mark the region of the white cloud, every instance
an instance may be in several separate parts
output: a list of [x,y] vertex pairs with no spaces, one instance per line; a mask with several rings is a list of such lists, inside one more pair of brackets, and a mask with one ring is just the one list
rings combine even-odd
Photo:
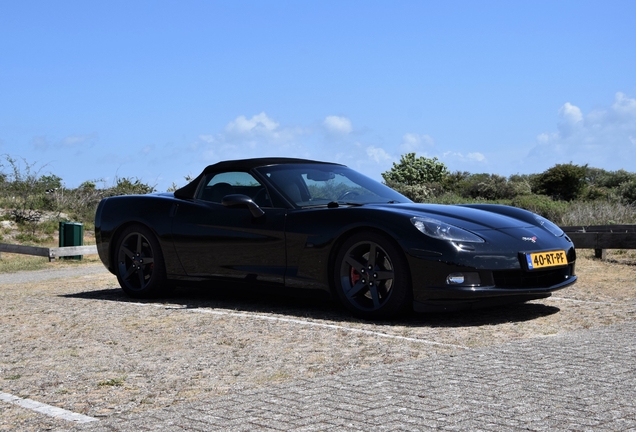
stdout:
[[52,138],[45,136],[36,136],[32,138],[32,144],[35,150],[39,152],[46,152],[50,150],[68,150],[72,149],[76,150],[78,154],[81,154],[85,149],[93,147],[97,142],[99,137],[97,133],[86,134],[70,135],[58,140],[59,139]]
[[259,114],[255,115],[250,119],[248,119],[244,116],[239,116],[225,127],[225,131],[230,134],[247,135],[263,133],[270,133],[276,130],[279,126],[279,124],[271,119],[263,112]]
[[633,124],[636,120],[636,99],[629,98],[621,92],[617,92],[615,96],[615,100],[612,106],[612,110],[616,115],[617,118],[626,122]]
[[393,159],[390,154],[387,153],[384,149],[373,146],[366,147],[366,150],[368,157],[377,163],[381,163],[390,161]]
[[559,113],[560,120],[558,124],[558,128],[563,138],[569,137],[581,127],[583,123],[583,116],[579,108],[567,102],[560,108]]
[[283,156],[306,157],[306,152],[303,152],[302,137],[308,135],[308,130],[297,127],[285,127],[262,111],[250,118],[243,115],[237,117],[231,121],[219,132],[215,134],[205,133],[199,135],[196,141],[188,146],[189,150],[200,154],[202,159],[210,163],[221,160],[285,155]]
[[487,162],[487,158],[483,154],[479,152],[472,152],[465,154],[458,152],[454,152],[448,151],[443,153],[442,157],[444,159],[456,162],[464,162],[462,163],[470,162],[474,162],[483,163]]
[[60,144],[64,147],[92,146],[95,142],[97,138],[97,133],[91,133],[93,134],[75,135],[68,136],[61,140]]
[[332,134],[341,135],[346,135],[351,133],[353,129],[351,121],[348,118],[340,116],[330,115],[325,118],[323,124],[328,133]]
[[433,138],[428,135],[422,134],[422,135],[414,133],[406,133],[402,138],[402,142],[399,147],[400,151],[403,153],[407,153],[418,152],[425,148],[430,148],[434,146],[434,142]]
[[472,152],[467,154],[467,158],[470,160],[476,161],[479,162],[484,162],[486,161],[486,157],[481,153],[477,152]]
[[625,169],[629,171],[636,171],[636,139],[636,100],[618,91],[615,95],[613,103],[608,107],[594,110],[585,115],[578,107],[570,103],[565,103],[559,111],[559,119],[557,123],[558,132],[544,132],[537,136],[536,144],[528,153],[528,158],[536,164],[541,164],[540,170],[546,169],[558,163],[573,163],[581,165],[587,164],[591,166],[610,170]]

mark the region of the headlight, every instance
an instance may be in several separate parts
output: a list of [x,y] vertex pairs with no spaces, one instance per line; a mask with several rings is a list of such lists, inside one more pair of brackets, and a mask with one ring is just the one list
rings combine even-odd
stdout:
[[425,235],[438,239],[451,241],[481,243],[485,241],[478,236],[468,231],[432,218],[424,217],[414,217],[410,220],[416,228]]
[[558,237],[559,237],[565,234],[564,233],[557,225],[545,218],[541,216],[535,214],[534,217],[538,224],[553,234]]

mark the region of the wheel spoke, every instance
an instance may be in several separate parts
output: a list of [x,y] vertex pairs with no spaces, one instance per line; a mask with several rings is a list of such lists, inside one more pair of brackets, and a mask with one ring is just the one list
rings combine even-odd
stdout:
[[128,279],[134,274],[137,269],[132,265],[131,265],[127,270],[123,278],[127,280]]
[[145,282],[144,273],[140,267],[137,272],[138,273],[139,281],[139,288],[143,288],[145,286]]
[[375,278],[377,280],[392,280],[394,277],[394,272],[391,270],[382,270],[378,271],[375,271],[374,274],[376,275]]
[[369,287],[369,291],[372,297],[373,305],[374,309],[377,309],[380,305],[380,300],[377,285],[373,284],[375,285]]
[[360,282],[358,282],[348,290],[344,293],[346,294],[348,298],[352,299],[357,295],[364,289],[368,286],[367,285]]
[[369,248],[368,266],[371,268],[375,268],[376,260],[377,249],[377,245],[374,243],[370,243]]
[[142,251],[142,244],[143,236],[139,234],[137,236],[137,240],[136,251],[137,255],[141,255]]
[[354,268],[358,273],[363,274],[366,272],[366,268],[365,264],[362,263],[353,257],[352,256],[348,256],[346,257],[345,258],[345,262],[350,266]]
[[132,252],[129,248],[124,245],[122,245],[121,250],[126,256],[132,259],[134,256],[134,252]]

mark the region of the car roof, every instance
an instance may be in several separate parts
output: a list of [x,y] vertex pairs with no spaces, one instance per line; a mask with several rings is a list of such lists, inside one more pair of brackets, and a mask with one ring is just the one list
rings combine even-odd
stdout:
[[256,158],[222,161],[206,167],[203,172],[206,173],[212,171],[230,169],[250,169],[265,166],[287,164],[327,164],[338,165],[333,163],[299,158],[273,157],[266,158]]
[[250,169],[266,166],[292,164],[312,164],[341,165],[335,163],[296,158],[276,157],[270,157],[266,158],[256,158],[222,161],[206,167],[201,174],[185,186],[175,191],[174,196],[187,199],[193,198],[201,178],[210,172],[230,170],[252,170]]

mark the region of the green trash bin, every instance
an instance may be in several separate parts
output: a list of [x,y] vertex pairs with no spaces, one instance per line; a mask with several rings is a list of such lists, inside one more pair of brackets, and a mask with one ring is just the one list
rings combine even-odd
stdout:
[[[59,247],[76,246],[83,246],[83,224],[75,222],[59,222]],[[59,257],[65,259],[80,260],[82,259],[82,255],[74,255],[76,256]]]

